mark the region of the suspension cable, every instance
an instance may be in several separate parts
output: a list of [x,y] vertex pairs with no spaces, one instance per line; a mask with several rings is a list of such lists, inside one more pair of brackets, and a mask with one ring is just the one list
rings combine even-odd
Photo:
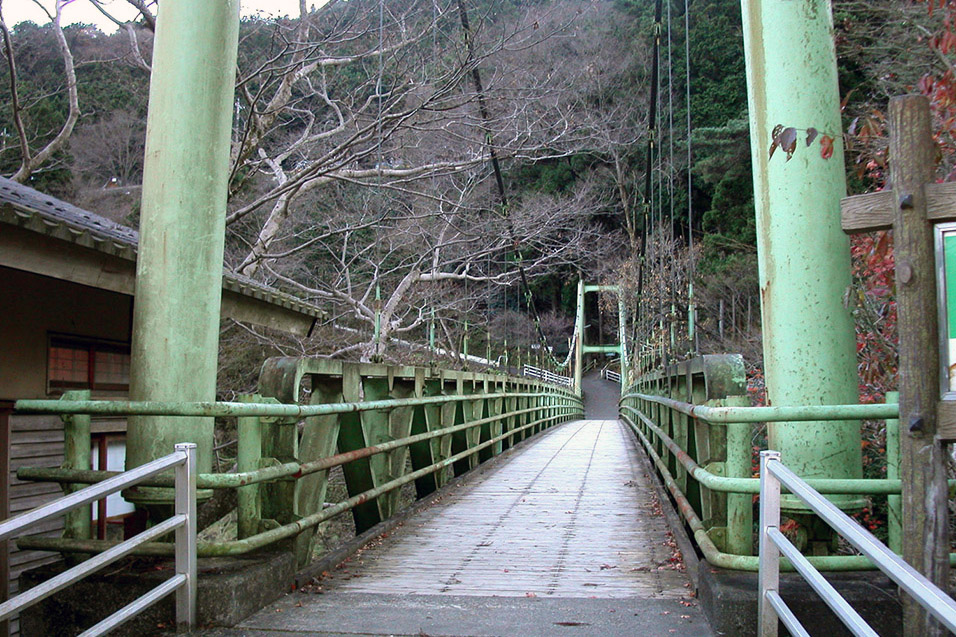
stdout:
[[554,356],[546,335],[543,330],[528,279],[512,219],[508,211],[508,202],[502,173],[492,133],[488,123],[490,119],[479,69],[475,61],[475,50],[468,16],[463,0],[457,0],[458,11],[467,49],[467,63],[472,66],[471,73],[473,86],[476,93],[485,144],[488,150],[498,191],[500,207],[503,213],[512,253],[518,269],[521,286],[531,312],[538,338],[548,357],[556,365],[562,365]]
[[684,0],[685,59],[685,95],[687,147],[687,203],[688,225],[688,258],[689,262],[688,273],[688,334],[693,352],[699,353],[699,343],[696,330],[696,307],[694,293],[694,283],[696,266],[694,252],[694,222],[692,196],[693,198],[692,161],[693,156],[692,149],[691,89],[690,42],[689,13],[689,0]]
[[655,137],[657,114],[657,96],[658,70],[660,51],[662,4],[662,0],[655,0],[655,13],[653,29],[654,33],[654,40],[652,49],[651,80],[651,92],[649,102],[648,141],[645,164],[645,183],[642,195],[643,223],[641,233],[641,242],[639,258],[637,300],[638,300],[636,325],[640,325],[643,314],[643,298],[646,264],[647,239],[649,216],[649,209],[652,202],[650,195],[652,184],[652,175],[653,167],[652,158],[656,143]]

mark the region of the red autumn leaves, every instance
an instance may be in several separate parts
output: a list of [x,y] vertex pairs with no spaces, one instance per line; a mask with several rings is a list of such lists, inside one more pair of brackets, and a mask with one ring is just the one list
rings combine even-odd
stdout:
[[[787,155],[786,162],[791,159],[797,147],[798,139],[798,133],[802,130],[794,127],[787,127],[779,124],[774,127],[771,135],[772,141],[769,151],[769,159],[773,156],[778,147]],[[819,136],[820,154],[823,159],[831,159],[834,149],[834,140],[832,136],[821,134],[816,128],[810,127],[804,131],[806,134],[805,143],[808,148]]]

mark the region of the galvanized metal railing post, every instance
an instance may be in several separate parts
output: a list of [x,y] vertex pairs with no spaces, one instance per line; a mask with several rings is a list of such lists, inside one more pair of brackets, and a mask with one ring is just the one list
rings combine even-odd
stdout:
[[[956,634],[956,603],[945,589],[937,586],[900,557],[891,551],[879,540],[779,461],[768,463],[766,472],[777,478],[780,484],[809,507],[824,522],[838,533],[870,562],[897,584],[913,602],[940,624],[939,635],[945,627],[952,634]],[[867,637],[878,637],[877,633],[822,575],[810,560],[799,552],[792,542],[777,529],[768,526],[766,533],[790,564],[822,599],[852,634]],[[810,636],[789,607],[776,592],[768,592],[766,596],[781,621],[792,635]],[[903,631],[907,636],[921,634],[920,627],[907,626],[904,615]]]
[[769,592],[777,593],[779,589],[779,550],[767,533],[770,528],[777,529],[780,524],[780,482],[768,469],[768,464],[780,461],[781,453],[769,450],[760,453],[760,473],[759,526],[759,561],[758,636],[763,637],[778,637],[778,617],[767,597]]
[[[94,637],[106,634],[173,592],[181,593],[177,600],[177,620],[182,628],[189,629],[195,625],[195,608],[196,556],[195,533],[196,470],[195,455],[178,448],[173,453],[59,498],[0,523],[0,540],[16,537],[23,539],[30,533],[35,532],[38,525],[76,509],[87,510],[91,503],[174,469],[180,481],[174,483],[176,514],[131,538],[99,552],[95,549],[83,551],[97,554],[0,604],[0,620],[5,620],[27,608],[36,604],[121,558],[135,552],[138,547],[171,533],[176,533],[176,574],[82,633]],[[79,542],[88,546],[96,541],[60,540],[60,542]],[[190,583],[194,589],[190,595]]]
[[189,632],[196,626],[198,582],[197,577],[197,530],[196,507],[197,449],[195,443],[180,443],[175,445],[176,451],[186,454],[185,461],[176,467],[175,514],[185,516],[185,523],[175,530],[176,553],[175,562],[176,574],[186,576],[185,584],[176,590],[176,610],[177,632]]

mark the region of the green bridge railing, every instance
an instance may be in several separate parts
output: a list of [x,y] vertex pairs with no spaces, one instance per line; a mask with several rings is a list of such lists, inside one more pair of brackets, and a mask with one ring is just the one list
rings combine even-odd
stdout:
[[[66,462],[64,468],[20,468],[19,479],[69,484],[92,484],[117,474],[90,470],[90,418],[91,414],[238,417],[238,454],[236,472],[198,475],[198,489],[237,489],[238,540],[198,543],[199,557],[243,554],[291,539],[299,567],[311,559],[315,526],[351,510],[357,535],[390,517],[399,509],[399,488],[414,481],[418,499],[438,489],[453,475],[458,476],[550,426],[583,416],[581,399],[566,388],[532,379],[482,373],[343,362],[324,359],[274,358],[264,364],[258,394],[242,396],[238,402],[176,403],[76,400],[89,394],[72,392],[61,400],[20,400],[14,406],[17,413],[62,413],[65,417]],[[69,518],[64,538],[25,537],[17,541],[21,549],[92,553],[109,549],[115,542],[91,539],[88,514]],[[326,507],[325,503],[330,468],[342,466],[349,498]],[[171,543],[144,543],[137,554],[172,555]],[[143,483],[146,487],[171,488],[172,478],[159,477]]]
[[[901,552],[901,518],[899,466],[899,408],[896,403],[778,407],[751,407],[746,391],[743,360],[734,354],[697,357],[642,376],[622,394],[619,416],[635,434],[653,461],[704,556],[714,566],[737,570],[758,571],[758,558],[754,553],[753,497],[759,493],[759,478],[753,474],[753,424],[775,422],[884,420],[886,429],[886,479],[806,479],[820,493],[888,496],[888,529],[890,549]],[[860,555],[827,555],[808,557],[816,568],[830,571],[873,569],[869,559]],[[786,559],[781,566],[791,569]],[[956,565],[956,553],[949,560]]]

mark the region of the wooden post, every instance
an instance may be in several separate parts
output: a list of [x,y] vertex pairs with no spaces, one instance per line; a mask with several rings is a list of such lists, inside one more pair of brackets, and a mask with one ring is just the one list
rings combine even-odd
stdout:
[[[890,157],[894,158],[891,170],[895,200],[894,236],[899,340],[899,382],[901,422],[901,472],[903,483],[903,557],[944,591],[948,589],[949,551],[946,467],[943,445],[937,441],[937,404],[940,394],[939,334],[936,307],[937,302],[933,229],[926,217],[927,203],[923,185],[934,180],[935,154],[928,100],[921,96],[903,96],[890,101]],[[904,596],[904,632],[908,635],[943,635],[943,629],[912,599]]]
[[[847,233],[893,228],[899,338],[900,472],[902,483],[902,546],[904,559],[941,589],[948,590],[949,544],[945,444],[953,439],[952,403],[940,403],[940,346],[938,324],[933,222],[956,220],[953,184],[934,184],[935,154],[928,100],[923,96],[897,96],[890,101],[890,146],[892,190],[846,198],[842,203],[842,226]],[[946,634],[943,628],[912,599],[904,595],[904,635],[922,637]]]
[[[0,475],[2,479],[0,483],[0,520],[6,520],[10,513],[9,493],[10,473],[10,415],[13,410],[14,403],[10,401],[0,401]],[[9,558],[9,545],[7,540],[2,540],[0,544],[0,602],[7,601],[9,594],[10,569]],[[0,623],[0,635],[6,637],[10,632],[9,621],[5,620]]]

